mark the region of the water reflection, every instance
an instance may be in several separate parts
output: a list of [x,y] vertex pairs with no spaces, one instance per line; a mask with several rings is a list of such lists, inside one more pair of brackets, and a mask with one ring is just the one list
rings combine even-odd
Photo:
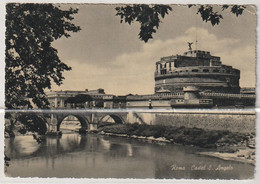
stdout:
[[[37,144],[35,140],[30,136],[19,136],[15,138],[5,139],[6,148],[5,153],[11,157],[10,167],[7,168],[6,174],[9,176],[34,177],[80,177],[103,178],[196,178],[203,178],[212,179],[216,178],[229,179],[245,179],[253,177],[254,170],[254,166],[230,161],[224,161],[219,159],[197,155],[195,153],[198,149],[189,147],[173,145],[164,145],[154,144],[123,138],[102,136],[91,134],[83,136],[76,134],[65,134],[60,138],[47,138],[45,142],[41,144]],[[234,169],[224,171],[215,169],[220,166],[230,166]]]
[[[152,157],[155,164],[155,178],[166,178],[189,179],[191,178],[196,179],[204,178],[205,179],[214,179],[218,178],[225,179],[247,179],[253,177],[254,167],[247,164],[230,161],[224,161],[220,159],[202,156],[191,153],[194,151],[188,147],[180,146],[175,146],[172,148],[167,146],[163,147],[159,147],[161,151],[155,151]],[[167,159],[165,159],[165,155],[168,155]]]

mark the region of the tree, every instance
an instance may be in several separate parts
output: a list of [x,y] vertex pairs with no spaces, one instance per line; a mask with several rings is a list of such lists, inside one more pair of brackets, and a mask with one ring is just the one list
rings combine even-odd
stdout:
[[[117,10],[116,16],[120,16],[121,19],[120,22],[124,22],[130,24],[136,21],[140,23],[139,39],[145,42],[148,42],[148,40],[153,38],[151,34],[156,33],[156,29],[158,29],[162,19],[164,18],[166,14],[173,10],[171,6],[167,5],[154,5],[138,4],[136,5],[127,5],[119,7],[116,7],[116,12]],[[224,18],[218,11],[214,10],[212,5],[200,5],[196,13],[201,15],[202,21],[209,22],[214,26],[220,23],[220,20]],[[241,15],[246,7],[241,5],[221,5],[221,12],[229,9],[231,13],[235,14],[237,16]],[[196,6],[197,5],[188,5],[189,8]]]
[[89,103],[94,100],[93,99],[90,95],[85,94],[79,94],[74,97],[70,97],[65,100],[65,104],[75,104],[76,106],[80,104],[83,108],[84,105],[83,104],[87,102]]
[[81,28],[71,23],[73,16],[79,11],[76,9],[62,10],[58,7],[51,4],[25,4],[11,3],[6,5],[6,44],[5,91],[5,105],[7,109],[26,108],[24,107],[32,108],[34,105],[40,108],[48,108],[49,103],[43,90],[51,88],[51,81],[54,81],[58,85],[62,84],[63,79],[62,72],[70,70],[72,69],[60,60],[57,54],[58,51],[52,47],[51,43],[63,36],[68,37],[70,36],[69,32],[78,32]]
[[[7,109],[31,108],[36,105],[39,108],[48,108],[49,103],[43,90],[51,88],[51,81],[54,81],[58,85],[62,84],[64,78],[62,75],[63,71],[71,70],[71,68],[61,61],[57,55],[58,51],[50,44],[63,36],[70,37],[70,32],[78,32],[81,28],[71,23],[73,16],[79,11],[76,9],[62,10],[57,6],[50,4],[26,4],[10,3],[6,5],[6,38],[5,42],[6,46],[5,57],[5,105]],[[10,129],[12,130],[16,121],[22,121],[29,130],[42,133],[39,127],[40,117],[36,117],[34,114],[25,116],[21,113],[11,112],[10,111],[5,114],[5,118],[8,118],[10,122]]]
[[25,113],[21,113],[19,117],[18,115],[18,121],[21,122],[22,126],[23,124],[24,126],[22,129],[18,130],[20,133],[24,134],[28,131],[35,132],[39,133],[40,135],[44,135],[47,130],[46,122],[46,118],[36,115],[38,114],[29,113],[23,112]]

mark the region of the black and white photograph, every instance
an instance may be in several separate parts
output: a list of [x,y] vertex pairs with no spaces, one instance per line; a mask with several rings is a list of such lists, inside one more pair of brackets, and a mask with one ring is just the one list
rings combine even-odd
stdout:
[[256,81],[256,44],[257,8],[254,4],[95,4],[79,3],[32,3],[10,2],[5,4],[5,39],[4,126],[4,178],[51,178],[120,179],[134,179],[243,180],[255,180],[256,150],[256,87],[260,85]]

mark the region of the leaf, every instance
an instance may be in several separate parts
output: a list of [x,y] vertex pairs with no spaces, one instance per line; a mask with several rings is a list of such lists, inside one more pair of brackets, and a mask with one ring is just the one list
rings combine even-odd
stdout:
[[222,11],[230,7],[228,6],[230,5],[223,5],[222,7]]
[[77,32],[81,29],[70,22],[73,20],[73,15],[77,13],[77,9],[62,10],[51,4],[30,4],[8,3],[6,6],[6,32],[5,71],[6,75],[5,84],[5,105],[7,109],[28,108],[35,106],[39,108],[48,108],[48,104],[49,104],[44,91],[46,89],[51,88],[51,79],[58,85],[62,84],[63,78],[62,73],[71,69],[71,68],[62,62],[57,55],[57,50],[50,44],[55,40],[61,38],[62,36],[69,37],[71,32]]
[[242,14],[245,8],[244,6],[239,5],[235,5],[231,8],[231,12],[235,14],[237,16],[238,16]]
[[120,7],[116,7],[115,10],[117,11],[116,16],[120,16],[121,20],[120,21],[122,24],[123,20],[130,25],[133,21],[135,21],[139,22],[140,26],[139,38],[145,42],[147,42],[154,37],[152,37],[152,34],[156,32],[155,28],[157,29],[159,28],[159,24],[161,21],[160,17],[164,18],[167,13],[168,15],[168,11],[172,11],[171,7],[167,5],[147,5],[141,4],[139,5],[127,5]]

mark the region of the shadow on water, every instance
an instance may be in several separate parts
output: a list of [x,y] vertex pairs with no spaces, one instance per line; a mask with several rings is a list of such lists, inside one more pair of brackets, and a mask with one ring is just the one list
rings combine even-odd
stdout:
[[92,134],[83,135],[75,134],[63,134],[61,138],[48,138],[41,144],[37,144],[35,140],[30,136],[19,136],[5,140],[6,149],[5,152],[11,158],[10,165],[7,169],[6,176],[37,177],[75,177],[98,178],[176,178],[197,179],[201,178],[208,179],[247,179],[253,177],[254,170],[254,166],[247,164],[222,160],[204,156],[197,155],[198,148],[184,146],[167,144],[163,145],[152,143],[148,143],[132,139],[104,136]]

